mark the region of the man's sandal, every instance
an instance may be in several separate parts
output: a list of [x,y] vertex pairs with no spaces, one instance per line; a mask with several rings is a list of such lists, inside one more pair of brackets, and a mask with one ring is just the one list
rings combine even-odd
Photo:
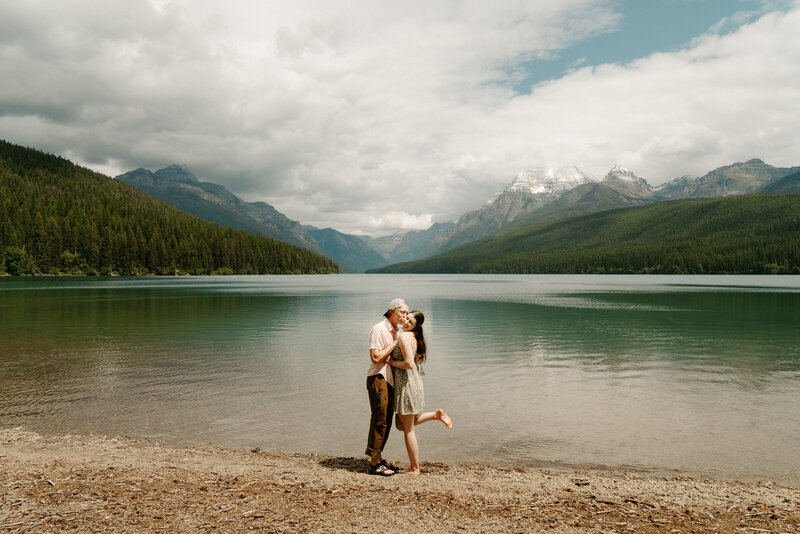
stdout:
[[386,459],[382,459],[384,460],[381,460],[380,464],[384,466],[388,469],[393,471],[396,473],[400,471],[401,469],[393,464],[389,462]]
[[397,472],[390,469],[385,465],[381,464],[377,464],[379,465],[371,467],[370,472],[371,475],[387,476],[393,476]]

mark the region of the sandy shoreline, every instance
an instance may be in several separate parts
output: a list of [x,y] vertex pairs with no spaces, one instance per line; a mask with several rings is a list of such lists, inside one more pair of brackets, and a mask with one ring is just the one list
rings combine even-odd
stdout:
[[541,469],[503,469],[489,466],[423,463],[423,476],[382,478],[366,474],[366,459],[268,453],[207,447],[172,449],[148,442],[89,436],[47,436],[17,428],[0,428],[0,532],[254,532],[424,532],[800,532],[800,488],[788,488],[769,483],[720,482],[683,477],[663,478],[616,472],[552,471]]

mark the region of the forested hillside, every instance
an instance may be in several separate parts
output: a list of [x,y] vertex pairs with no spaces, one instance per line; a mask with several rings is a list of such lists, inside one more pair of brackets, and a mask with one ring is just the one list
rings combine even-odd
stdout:
[[800,172],[796,172],[792,174],[770,183],[763,187],[761,191],[765,193],[786,194],[800,194]]
[[328,258],[276,240],[210,223],[189,215],[115,180],[75,165],[65,159],[0,141],[0,272],[12,274],[64,273],[79,274],[254,274],[333,273],[338,271],[336,264]]
[[435,257],[386,267],[372,272],[481,273],[800,273],[800,195],[756,195],[729,196],[721,199],[671,201],[646,206],[607,211],[570,219],[545,226],[519,227],[461,247]]

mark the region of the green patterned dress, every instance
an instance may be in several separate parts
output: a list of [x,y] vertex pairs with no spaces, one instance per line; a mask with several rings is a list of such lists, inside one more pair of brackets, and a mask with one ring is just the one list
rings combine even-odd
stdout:
[[[401,415],[418,414],[422,413],[424,402],[424,396],[423,385],[421,376],[425,374],[421,363],[418,354],[415,358],[415,366],[411,369],[402,369],[395,367],[392,368],[394,380],[394,404],[395,412]],[[397,345],[392,352],[391,358],[396,361],[403,361],[403,355],[399,345]]]

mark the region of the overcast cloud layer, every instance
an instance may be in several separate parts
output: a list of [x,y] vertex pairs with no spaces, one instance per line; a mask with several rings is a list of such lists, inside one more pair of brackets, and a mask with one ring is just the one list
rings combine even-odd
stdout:
[[0,138],[54,153],[113,176],[140,167],[156,170],[173,163],[186,164],[201,180],[219,183],[247,200],[264,200],[296,221],[353,233],[382,234],[401,228],[425,228],[435,221],[452,220],[485,202],[523,169],[573,164],[600,179],[615,163],[629,168],[655,185],[682,175],[700,175],[716,167],[757,157],[775,166],[800,165],[800,2],[795,1],[726,19],[678,51],[655,54],[630,63],[587,66],[539,84],[523,95],[513,90],[534,58],[556,57],[564,47],[618,28],[624,15],[611,0],[427,1],[235,1],[224,3],[208,1],[0,1]]

